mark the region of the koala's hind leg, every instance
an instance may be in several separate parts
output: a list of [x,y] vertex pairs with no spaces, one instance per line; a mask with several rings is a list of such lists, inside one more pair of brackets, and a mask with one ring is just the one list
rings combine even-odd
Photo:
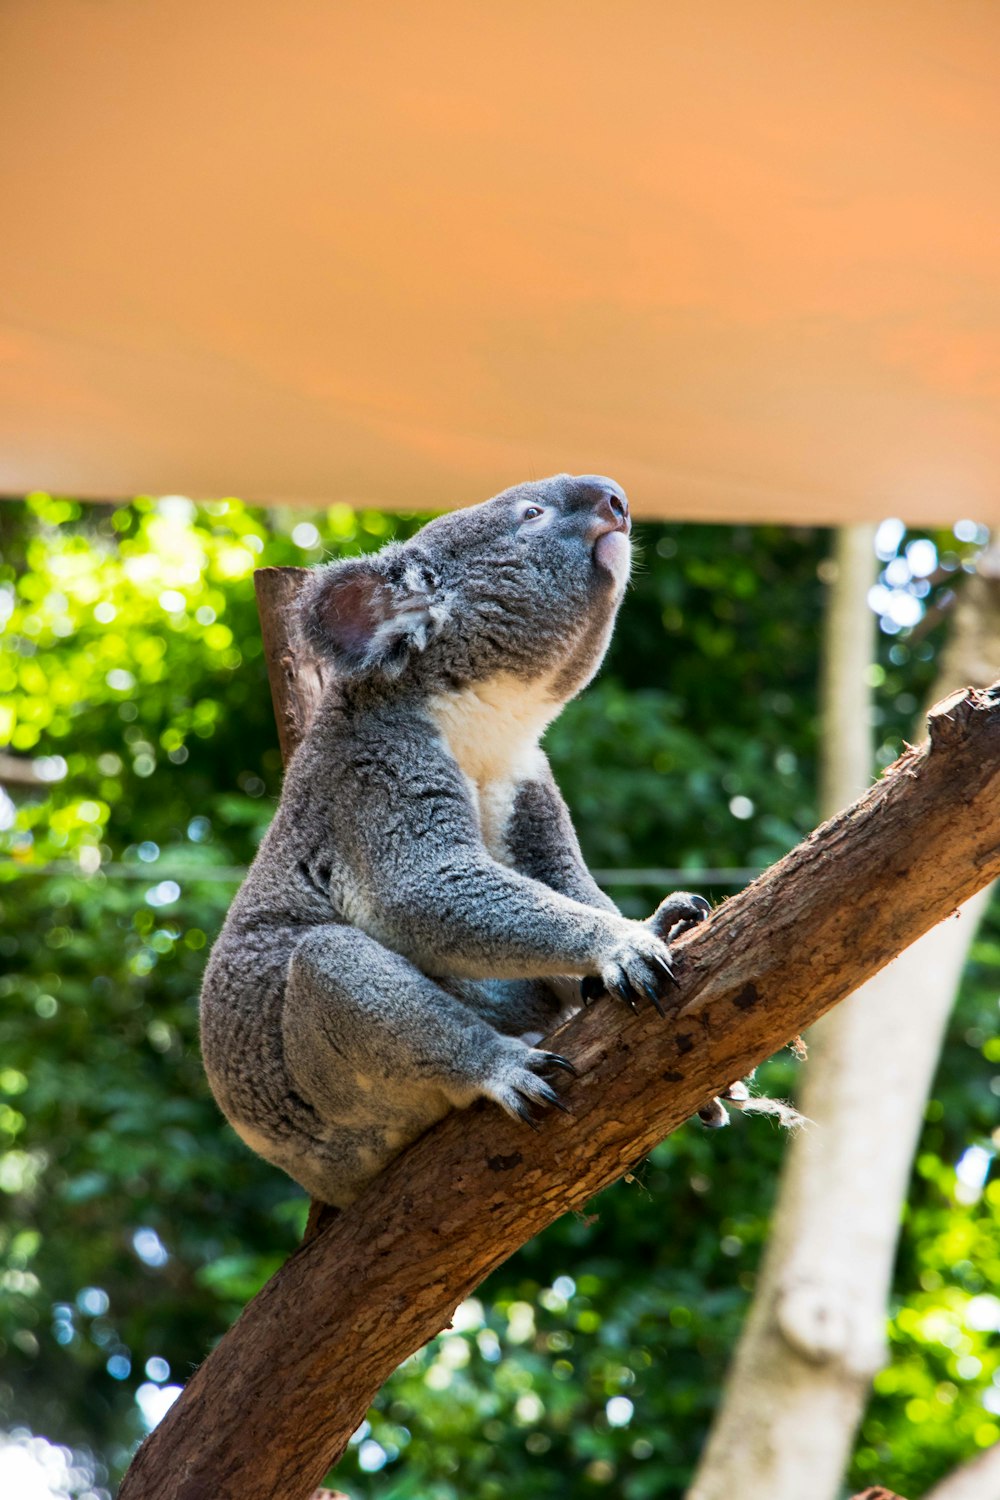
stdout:
[[[404,1146],[454,1106],[465,1107],[479,1095],[493,1099],[512,1114],[531,1121],[530,1105],[560,1102],[543,1073],[565,1061],[500,1032],[402,958],[355,928],[332,925],[313,928],[298,944],[291,960],[282,1017],[284,1059],[290,1085],[323,1122],[324,1134],[311,1147],[315,1170],[307,1183],[302,1169],[292,1173],[318,1196],[334,1202],[346,1202]],[[336,1198],[318,1187],[315,1173],[321,1169],[357,1180],[349,1196],[338,1183]]]

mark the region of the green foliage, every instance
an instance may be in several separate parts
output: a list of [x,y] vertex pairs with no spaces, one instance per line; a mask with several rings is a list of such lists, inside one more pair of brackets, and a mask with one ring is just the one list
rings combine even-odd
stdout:
[[[301,1193],[237,1142],[210,1100],[197,1056],[196,995],[207,948],[273,809],[281,774],[252,589],[252,568],[353,552],[411,532],[417,521],[338,507],[315,517],[254,512],[233,499],[197,508],[177,499],[102,509],[42,496],[0,509],[0,601],[7,619],[0,658],[0,737],[51,779],[17,790],[0,871],[0,1428],[21,1421],[59,1442],[90,1446],[116,1474],[144,1424],[298,1240],[306,1208]],[[696,1456],[754,1280],[783,1141],[770,1122],[739,1120],[723,1134],[685,1126],[580,1217],[568,1217],[522,1250],[460,1309],[455,1328],[406,1363],[380,1395],[336,1477],[352,1495],[474,1500],[509,1494],[679,1496]],[[650,526],[645,558],[603,676],[552,728],[548,744],[591,862],[598,868],[756,866],[774,860],[814,824],[815,683],[825,537],[805,530]],[[968,1184],[993,1150],[1000,925],[996,917],[979,942],[931,1104],[905,1227],[892,1323],[893,1363],[880,1378],[855,1460],[857,1485],[877,1479],[914,1493],[997,1429],[994,1287],[1000,1272],[1000,1190]],[[876,677],[883,763],[892,758],[931,677],[937,630],[883,637]],[[614,889],[629,911],[647,910],[663,892],[632,881]],[[787,1056],[768,1065],[768,1090],[789,1093],[795,1070]],[[959,572],[963,548],[938,535],[939,556]],[[927,584],[928,624],[948,577]]]

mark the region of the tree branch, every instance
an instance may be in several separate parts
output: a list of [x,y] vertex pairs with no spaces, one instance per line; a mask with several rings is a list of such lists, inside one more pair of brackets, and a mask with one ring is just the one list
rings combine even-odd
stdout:
[[134,1458],[119,1500],[267,1500],[308,1495],[342,1451],[380,1386],[402,1360],[447,1325],[457,1304],[518,1247],[567,1210],[580,1208],[735,1078],[742,1077],[1000,872],[1000,685],[988,691],[953,695],[931,714],[929,745],[908,751],[860,801],[829,822],[677,945],[679,996],[669,1020],[601,1000],[558,1033],[558,1050],[572,1058],[582,1075],[564,1092],[573,1116],[551,1115],[535,1135],[486,1103],[452,1114],[395,1160],[355,1204],[301,1247],[247,1307]]

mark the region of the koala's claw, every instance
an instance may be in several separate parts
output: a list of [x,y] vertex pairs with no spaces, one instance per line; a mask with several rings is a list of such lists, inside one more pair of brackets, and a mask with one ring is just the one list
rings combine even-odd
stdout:
[[572,1111],[566,1102],[552,1089],[549,1094],[545,1096],[545,1102],[565,1114],[572,1115]]
[[614,977],[604,979],[604,988],[606,992],[623,1002],[632,1011],[637,1010],[636,1002],[639,997],[628,982],[628,976],[623,969],[618,969]]
[[604,982],[606,990],[628,1005],[632,1012],[638,1014],[641,1007],[642,992],[648,996],[660,1014],[664,1014],[654,987],[646,980],[640,980],[636,984],[623,969],[619,969],[615,977]]
[[680,984],[670,964],[659,957],[655,957],[651,960],[656,966],[675,987]]
[[539,1122],[532,1115],[525,1100],[520,1096],[515,1094],[502,1105],[508,1112],[515,1115],[524,1123],[537,1133],[541,1130]]
[[623,970],[619,969],[614,978],[605,980],[605,987],[609,993],[613,994],[629,1006],[632,1011],[636,1013],[638,996],[627,975]]
[[647,982],[644,982],[642,987],[645,993],[660,1017],[665,1017],[665,1012],[659,996],[654,987]]
[[572,1062],[564,1056],[550,1052],[543,1052],[539,1055],[544,1059],[545,1065],[550,1066],[557,1067],[564,1070],[569,1073],[574,1077],[579,1076],[578,1070]]
[[606,995],[607,991],[601,978],[595,975],[586,975],[581,982],[581,1000],[586,1005]]

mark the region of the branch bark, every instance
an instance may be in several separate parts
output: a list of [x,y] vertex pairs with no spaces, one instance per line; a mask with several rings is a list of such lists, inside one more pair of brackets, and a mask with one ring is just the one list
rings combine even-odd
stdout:
[[567,1210],[580,1208],[733,1079],[744,1075],[1000,872],[1000,683],[994,690],[956,695],[934,710],[928,746],[907,752],[859,802],[823,827],[677,946],[680,985],[676,1006],[666,1023],[649,1010],[635,1015],[606,999],[577,1016],[558,1035],[558,1049],[573,1058],[581,1075],[565,1093],[573,1117],[554,1116],[534,1135],[485,1103],[450,1115],[388,1167],[354,1205],[302,1245],[248,1306],[135,1457],[120,1490],[120,1500],[260,1500],[308,1495],[345,1447],[376,1392],[396,1366],[448,1323],[458,1303],[519,1246]]

